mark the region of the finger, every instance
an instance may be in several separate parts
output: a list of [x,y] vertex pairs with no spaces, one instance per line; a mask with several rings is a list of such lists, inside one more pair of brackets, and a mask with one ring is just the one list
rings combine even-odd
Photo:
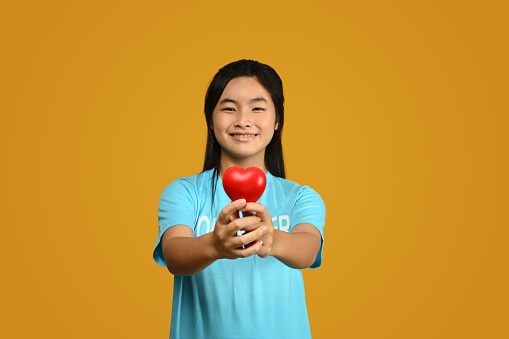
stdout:
[[240,211],[238,210],[236,211],[232,214],[230,216],[230,221],[233,221],[239,218],[240,218],[240,213],[239,215]]
[[252,213],[256,213],[257,216],[261,218],[262,222],[266,221],[267,222],[272,222],[271,217],[266,208],[263,204],[257,203],[247,203],[244,207],[240,208],[243,214],[248,212]]
[[248,216],[250,217],[245,217],[237,219],[236,219],[229,224],[228,227],[231,228],[231,233],[235,233],[240,230],[243,230],[247,232],[250,232],[259,227],[261,219],[259,217],[255,216]]
[[221,211],[218,217],[218,221],[219,221],[224,224],[228,224],[231,220],[230,221],[230,216],[241,208],[246,205],[246,200],[244,199],[239,199],[225,206]]
[[258,240],[265,234],[267,230],[267,226],[259,226],[259,227],[251,232],[246,233],[241,236],[237,237],[240,245],[239,247],[243,246],[248,247],[252,245]]
[[253,245],[248,247],[247,248],[234,250],[234,252],[237,256],[242,258],[246,258],[255,254],[259,251],[263,244],[263,241],[259,240]]
[[242,211],[243,218],[244,217],[257,215],[253,212],[249,211]]

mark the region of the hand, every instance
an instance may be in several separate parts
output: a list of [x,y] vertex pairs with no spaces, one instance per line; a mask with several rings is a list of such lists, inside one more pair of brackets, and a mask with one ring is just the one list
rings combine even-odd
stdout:
[[260,220],[259,224],[266,227],[266,231],[260,239],[263,243],[260,249],[256,252],[260,257],[265,258],[269,256],[274,255],[274,238],[275,234],[271,215],[268,212],[266,208],[263,204],[257,203],[248,203],[240,209],[242,211],[244,218],[248,217],[251,218],[254,216],[258,217]]
[[[213,242],[213,246],[215,250],[217,259],[228,258],[226,259],[246,258],[258,252],[262,246],[262,237],[268,228],[261,224],[261,218],[255,215],[249,215],[239,219],[239,210],[246,206],[246,199],[239,199],[225,206],[219,215],[212,233]],[[236,234],[241,230],[246,232],[240,236]]]

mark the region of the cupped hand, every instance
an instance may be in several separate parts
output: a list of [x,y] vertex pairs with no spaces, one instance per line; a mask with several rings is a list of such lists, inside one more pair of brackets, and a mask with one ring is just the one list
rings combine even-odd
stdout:
[[268,212],[264,204],[257,203],[248,203],[244,206],[239,209],[243,214],[244,218],[258,217],[260,221],[259,225],[266,227],[266,231],[260,239],[261,239],[263,243],[260,249],[256,253],[259,257],[265,258],[274,254],[274,244],[275,246],[274,236],[275,234],[271,215]]
[[[239,211],[246,206],[246,199],[239,199],[225,206],[220,213],[216,222],[213,232],[213,245],[216,252],[217,259],[227,258],[228,259],[245,258],[253,255],[259,252],[262,247],[262,237],[268,229],[266,226],[261,224],[261,218],[256,215],[249,215],[239,219]],[[237,235],[241,230],[246,232],[243,235]]]

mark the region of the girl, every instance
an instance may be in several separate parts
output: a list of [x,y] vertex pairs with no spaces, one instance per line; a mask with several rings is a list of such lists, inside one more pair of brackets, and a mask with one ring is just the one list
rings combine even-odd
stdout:
[[[281,140],[284,117],[284,100],[282,82],[277,73],[270,66],[251,60],[239,60],[221,68],[210,83],[205,100],[205,112],[208,134],[203,172],[193,176],[177,179],[163,190],[160,198],[158,215],[159,229],[154,255],[155,261],[162,266],[166,266],[174,276],[173,302],[170,338],[311,338],[301,269],[320,267],[325,219],[325,206],[322,199],[313,189],[286,180]],[[257,203],[248,203],[243,199],[231,201],[224,191],[221,178],[225,170],[232,166],[257,167],[266,173],[267,185],[264,193]]]

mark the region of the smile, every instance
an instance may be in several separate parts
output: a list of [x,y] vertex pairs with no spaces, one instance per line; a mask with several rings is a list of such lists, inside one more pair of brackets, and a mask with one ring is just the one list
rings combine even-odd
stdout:
[[230,134],[230,135],[233,139],[234,140],[238,142],[249,142],[253,140],[257,137],[258,134]]
[[245,138],[250,137],[254,137],[257,135],[255,134],[231,134],[232,137],[236,137],[240,138],[244,137]]

